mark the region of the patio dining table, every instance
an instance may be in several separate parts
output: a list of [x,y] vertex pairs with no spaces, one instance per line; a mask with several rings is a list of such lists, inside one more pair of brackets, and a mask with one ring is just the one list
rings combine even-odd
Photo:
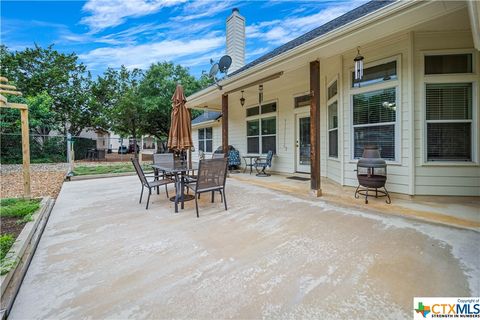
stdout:
[[198,163],[194,163],[190,164],[188,162],[180,161],[175,161],[171,164],[153,164],[152,167],[157,175],[160,170],[166,173],[171,174],[175,176],[175,185],[176,193],[174,198],[175,206],[175,213],[178,213],[178,203],[181,202],[181,209],[184,209],[185,193],[184,191],[186,178],[189,172],[193,172],[198,170]]

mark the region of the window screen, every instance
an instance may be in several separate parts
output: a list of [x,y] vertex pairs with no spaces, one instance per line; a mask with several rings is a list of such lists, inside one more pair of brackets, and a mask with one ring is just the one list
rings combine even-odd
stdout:
[[295,97],[294,100],[294,108],[298,108],[308,106],[310,106],[310,102],[311,98],[310,95],[302,95],[304,96]]
[[257,106],[255,107],[247,108],[246,111],[246,116],[248,117],[252,116],[259,115],[259,107]]
[[205,152],[212,152],[213,144],[212,127],[207,127],[209,128],[203,128],[198,130],[198,132],[199,150]]
[[276,104],[275,102],[273,103],[269,103],[261,106],[261,113],[264,114],[274,112],[276,112]]
[[328,88],[328,94],[327,92],[328,100],[329,100],[334,97],[337,93],[338,90],[337,85],[337,81],[335,80]]
[[335,102],[329,105],[328,108],[328,119],[329,139],[328,143],[329,147],[329,156],[332,157],[338,157],[338,105],[336,100]]
[[473,64],[472,63],[472,54],[452,54],[448,55],[433,55],[425,56],[425,75],[438,74],[466,73],[472,73]]
[[363,153],[363,149],[365,145],[375,145],[379,147],[382,158],[389,160],[395,160],[395,133],[396,111],[396,88],[388,88],[359,94],[353,95],[353,114],[354,136],[354,158],[360,158]]
[[426,109],[427,131],[427,161],[472,161],[472,83],[445,83],[443,84],[426,84]]
[[472,83],[455,83],[453,84],[426,84],[426,116],[427,120],[445,120],[472,119]]
[[353,125],[371,124],[387,122],[395,122],[396,118],[396,92],[395,88],[388,88],[355,95],[353,97]]
[[397,79],[397,61],[393,61],[387,63],[378,65],[364,69],[363,75],[362,79],[358,80],[355,79],[354,71],[352,73],[352,87],[361,87],[385,81]]

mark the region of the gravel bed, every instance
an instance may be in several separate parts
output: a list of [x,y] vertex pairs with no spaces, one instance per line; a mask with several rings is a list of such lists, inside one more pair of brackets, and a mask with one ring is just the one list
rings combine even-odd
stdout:
[[[32,164],[30,165],[31,169],[31,172],[38,172],[57,171],[64,172],[66,173],[68,168],[68,164],[66,163],[48,163],[44,164]],[[10,173],[22,172],[22,165],[20,164],[7,164],[3,165],[3,163],[0,167],[1,175],[5,174]]]
[[[32,196],[35,197],[49,196],[53,198],[57,197],[62,185],[68,169],[68,164],[64,163],[59,163],[55,164],[31,164],[31,180]],[[1,165],[0,197],[3,198],[19,197],[23,196],[23,182],[22,165]]]

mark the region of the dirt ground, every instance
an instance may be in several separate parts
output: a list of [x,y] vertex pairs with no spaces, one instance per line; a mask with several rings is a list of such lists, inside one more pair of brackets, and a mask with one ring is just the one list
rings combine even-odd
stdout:
[[0,235],[10,234],[16,239],[23,229],[23,228],[26,223],[26,222],[21,223],[17,223],[18,219],[19,218],[7,217],[1,217]]

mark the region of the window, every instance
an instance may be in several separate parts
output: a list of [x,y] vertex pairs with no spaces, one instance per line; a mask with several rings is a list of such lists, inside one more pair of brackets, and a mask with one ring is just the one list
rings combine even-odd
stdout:
[[246,116],[248,117],[252,116],[259,115],[260,108],[257,106],[255,107],[247,108],[246,111]]
[[198,130],[199,150],[200,151],[206,152],[208,153],[212,152],[212,147],[213,143],[212,136],[212,127],[207,127],[209,128],[203,128]]
[[337,80],[336,80],[328,86],[327,90],[327,94],[328,102],[327,100],[328,110],[328,147],[329,157],[338,158],[338,104],[337,97],[338,89]]
[[335,102],[329,105],[328,108],[328,124],[329,138],[328,136],[329,142],[329,156],[332,157],[338,157],[338,104],[336,100]]
[[310,106],[310,102],[311,98],[310,95],[302,95],[304,96],[299,96],[294,98],[294,108],[299,108],[303,107]]
[[396,138],[395,140],[396,112],[396,87],[360,93],[353,95],[353,112],[354,158],[361,158],[365,145],[377,145],[380,149],[381,157],[388,160],[395,160]]
[[[247,153],[258,154],[264,154],[271,150],[275,155],[276,151],[276,116],[271,114],[276,113],[276,102],[264,104],[260,107],[258,106],[247,109],[247,149]],[[261,114],[253,112],[249,112],[249,109],[254,109],[261,112]]]
[[386,81],[393,80],[398,80],[397,73],[397,61],[392,61],[390,62],[381,64],[370,67],[364,69],[363,76],[361,80],[355,80],[354,71],[351,76],[352,82],[352,87],[361,87]]
[[426,55],[424,63],[425,63],[425,75],[444,74],[467,73],[472,73],[472,54],[451,54],[447,55]]
[[336,80],[328,87],[327,98],[329,100],[333,98],[333,97],[337,95],[338,88],[337,87],[337,80]]
[[437,83],[433,84],[426,84],[426,114],[427,136],[427,161],[471,161],[472,159],[472,96],[472,83]]

